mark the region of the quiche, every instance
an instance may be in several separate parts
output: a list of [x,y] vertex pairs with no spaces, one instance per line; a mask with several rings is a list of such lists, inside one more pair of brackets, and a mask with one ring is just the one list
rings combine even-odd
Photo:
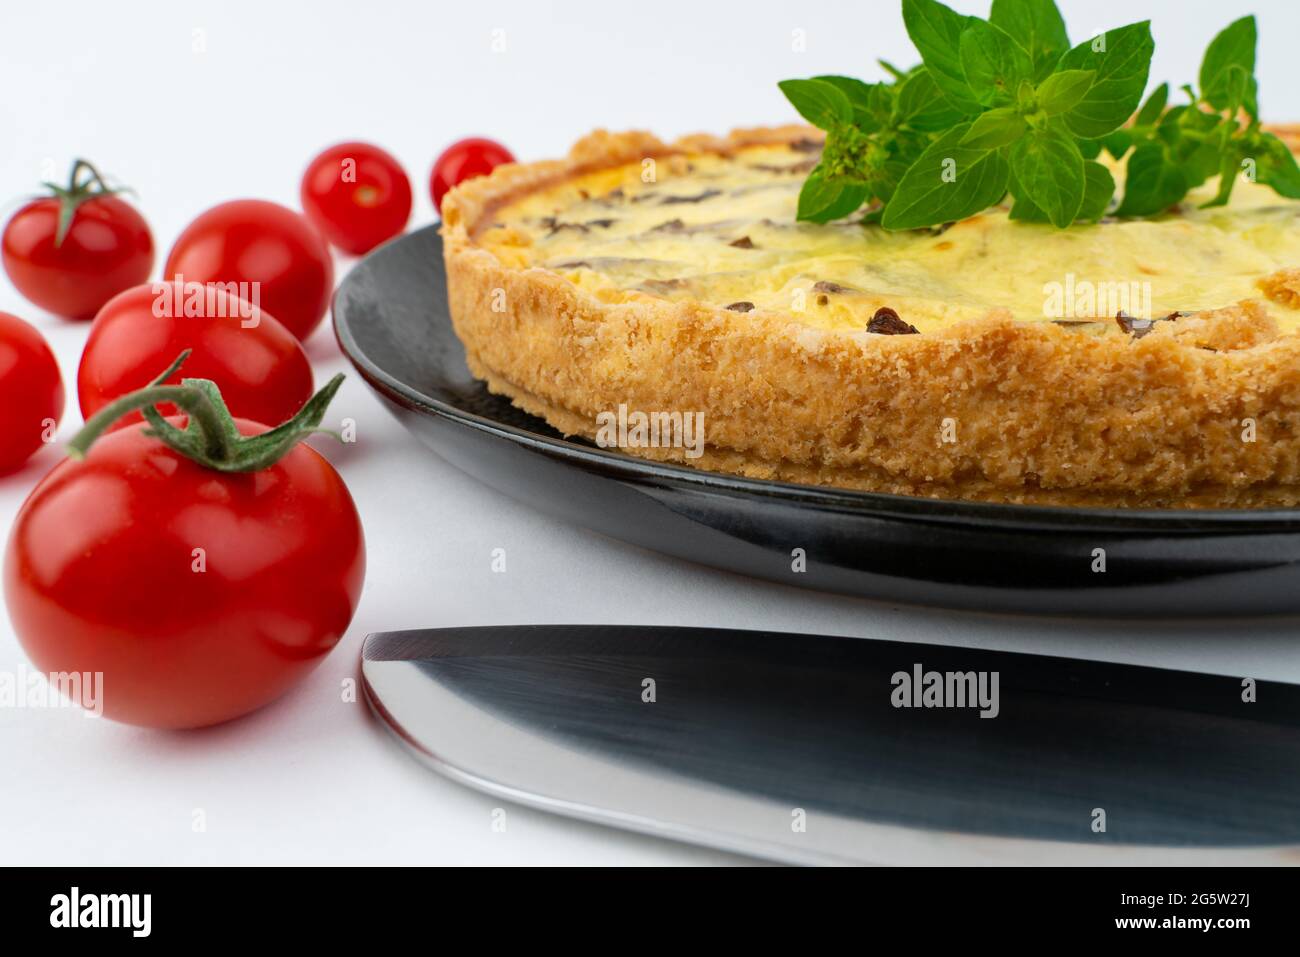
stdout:
[[[669,145],[646,133],[593,133],[576,144],[567,159],[507,166],[458,187],[444,199],[442,232],[452,321],[475,377],[567,435],[616,444],[629,454],[757,478],[907,495],[1030,504],[1174,508],[1294,506],[1300,501],[1300,207],[1251,182],[1240,185],[1227,208],[1198,209],[1216,189],[1212,182],[1160,217],[1057,229],[1012,221],[1003,207],[940,228],[891,233],[856,216],[820,226],[795,220],[799,189],[822,149],[818,131],[800,126],[687,137]],[[670,433],[682,422],[697,424],[699,442]],[[1300,131],[1274,128],[1295,150]]]

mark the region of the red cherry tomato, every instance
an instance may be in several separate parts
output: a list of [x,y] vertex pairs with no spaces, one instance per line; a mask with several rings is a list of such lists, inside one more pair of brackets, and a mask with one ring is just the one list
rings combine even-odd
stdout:
[[[181,371],[168,380],[175,383],[186,377],[211,379],[218,384],[232,415],[274,426],[292,416],[312,395],[313,381],[309,360],[296,338],[268,313],[214,285],[163,282],[141,285],[119,295],[105,305],[93,323],[78,371],[78,395],[83,416],[88,418],[112,400],[147,385],[185,349],[193,350]],[[122,423],[141,421],[140,413],[134,413]]]
[[[100,437],[83,460],[65,459],[38,485],[19,511],[9,539],[4,570],[5,597],[16,634],[35,666],[43,672],[102,674],[102,706],[107,717],[128,723],[163,728],[199,727],[237,717],[272,701],[312,669],[343,635],[356,608],[364,577],[364,534],[352,499],[335,469],[309,446],[297,445],[271,467],[252,473],[221,473],[195,463],[145,435],[143,424]],[[258,434],[263,426],[239,421],[241,434]]]
[[308,167],[301,182],[300,197],[304,212],[330,243],[349,253],[360,255],[402,232],[408,220],[412,204],[412,194],[409,180],[396,159],[379,147],[360,142],[348,142],[331,147],[317,156]]
[[492,140],[484,138],[465,138],[451,145],[436,160],[430,177],[430,191],[436,209],[440,212],[443,196],[451,189],[463,181],[487,174],[500,165],[515,162],[515,158],[507,148]]
[[[147,280],[154,262],[153,240],[146,221],[134,208],[113,194],[90,165],[78,160],[68,188],[26,204],[7,222],[1,243],[4,267],[17,290],[37,306],[68,319],[91,319],[100,307],[117,292]],[[60,236],[60,214],[66,231]],[[86,170],[93,176],[83,183]]]
[[11,471],[27,460],[42,444],[51,440],[63,412],[65,397],[63,384],[55,358],[44,338],[34,327],[12,315],[0,311],[0,473]]
[[259,200],[237,200],[213,207],[194,220],[181,234],[168,255],[163,279],[189,282],[258,283],[259,304],[301,340],[305,339],[325,315],[333,288],[333,265],[326,242],[304,217],[278,204]]

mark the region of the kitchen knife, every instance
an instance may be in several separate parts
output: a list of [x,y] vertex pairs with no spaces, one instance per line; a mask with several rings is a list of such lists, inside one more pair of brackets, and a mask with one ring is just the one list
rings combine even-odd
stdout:
[[374,712],[415,755],[444,774],[502,799],[659,836],[791,863],[1300,863],[1300,686],[1136,666],[913,643],[751,631],[610,625],[449,628],[373,634],[365,640],[361,669],[366,696]]

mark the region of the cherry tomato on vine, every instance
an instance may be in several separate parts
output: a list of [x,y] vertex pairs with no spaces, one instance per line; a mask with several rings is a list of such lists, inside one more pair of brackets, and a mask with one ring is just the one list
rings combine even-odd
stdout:
[[300,189],[300,201],[305,214],[330,243],[349,253],[360,255],[402,232],[408,220],[412,204],[412,192],[408,178],[396,159],[381,148],[361,142],[347,142],[329,148],[314,158],[304,174]]
[[[333,286],[333,265],[325,240],[303,216],[275,203],[259,200],[238,200],[217,205],[197,217],[179,236],[167,257],[163,279],[202,283],[256,283],[258,304],[277,319],[298,338],[303,341],[326,314]],[[252,286],[244,298],[253,299]]]
[[430,191],[436,209],[440,212],[443,196],[451,189],[462,182],[489,173],[498,166],[515,162],[515,157],[506,147],[490,139],[475,137],[460,140],[447,148],[435,161],[430,179]]
[[83,320],[92,318],[100,307],[117,292],[147,280],[154,262],[154,246],[149,227],[139,212],[116,195],[120,190],[109,187],[91,164],[77,159],[66,187],[46,183],[52,195],[31,201],[18,210],[6,225],[0,244],[5,269],[17,290],[35,305],[66,318]]
[[[307,674],[342,637],[355,611],[364,579],[364,534],[353,500],[339,475],[323,457],[299,441],[317,426],[342,377],[338,375],[282,432],[270,433],[262,425],[228,418],[212,401],[203,379],[142,390],[91,420],[71,444],[75,456],[57,465],[24,502],[11,531],[4,564],[5,599],[18,639],[40,672],[102,674],[100,699],[105,717],[160,729],[198,727],[232,719],[270,702]],[[152,438],[142,424],[103,434],[113,415],[127,408],[149,408],[164,397],[189,415],[187,430],[151,411]]]
[[[269,424],[282,422],[297,412],[312,395],[313,379],[309,360],[297,339],[269,313],[213,284],[162,282],[142,285],[122,293],[106,304],[94,320],[79,366],[77,381],[81,412],[87,419],[114,399],[145,386],[184,349],[194,350],[186,366],[187,375],[216,381],[233,415]],[[121,422],[140,421],[135,412]]]
[[63,411],[65,398],[64,388],[56,360],[48,345],[37,329],[11,314],[0,312],[0,473],[12,471],[28,459],[42,444],[51,441]]

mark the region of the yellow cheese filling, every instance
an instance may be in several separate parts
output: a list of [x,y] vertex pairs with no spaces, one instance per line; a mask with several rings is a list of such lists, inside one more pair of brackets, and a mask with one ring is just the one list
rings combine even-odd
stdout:
[[[945,229],[893,233],[857,222],[861,217],[825,225],[796,222],[797,199],[805,174],[818,159],[814,143],[745,148],[730,156],[707,154],[665,157],[586,174],[522,196],[498,209],[478,239],[507,265],[556,271],[605,303],[651,298],[698,301],[742,311],[781,310],[817,327],[861,331],[880,307],[890,307],[922,333],[1002,308],[1020,320],[1063,321],[1111,320],[1120,311],[1141,319],[1222,307],[1246,299],[1264,299],[1259,281],[1278,271],[1300,267],[1300,206],[1255,183],[1238,183],[1229,207],[1203,210],[1196,207],[1217,191],[1213,181],[1193,193],[1179,209],[1152,220],[1108,221],[1062,229],[1010,221],[1007,208],[996,208]],[[1300,311],[1275,301],[1268,308],[1287,332],[1300,325]]]

